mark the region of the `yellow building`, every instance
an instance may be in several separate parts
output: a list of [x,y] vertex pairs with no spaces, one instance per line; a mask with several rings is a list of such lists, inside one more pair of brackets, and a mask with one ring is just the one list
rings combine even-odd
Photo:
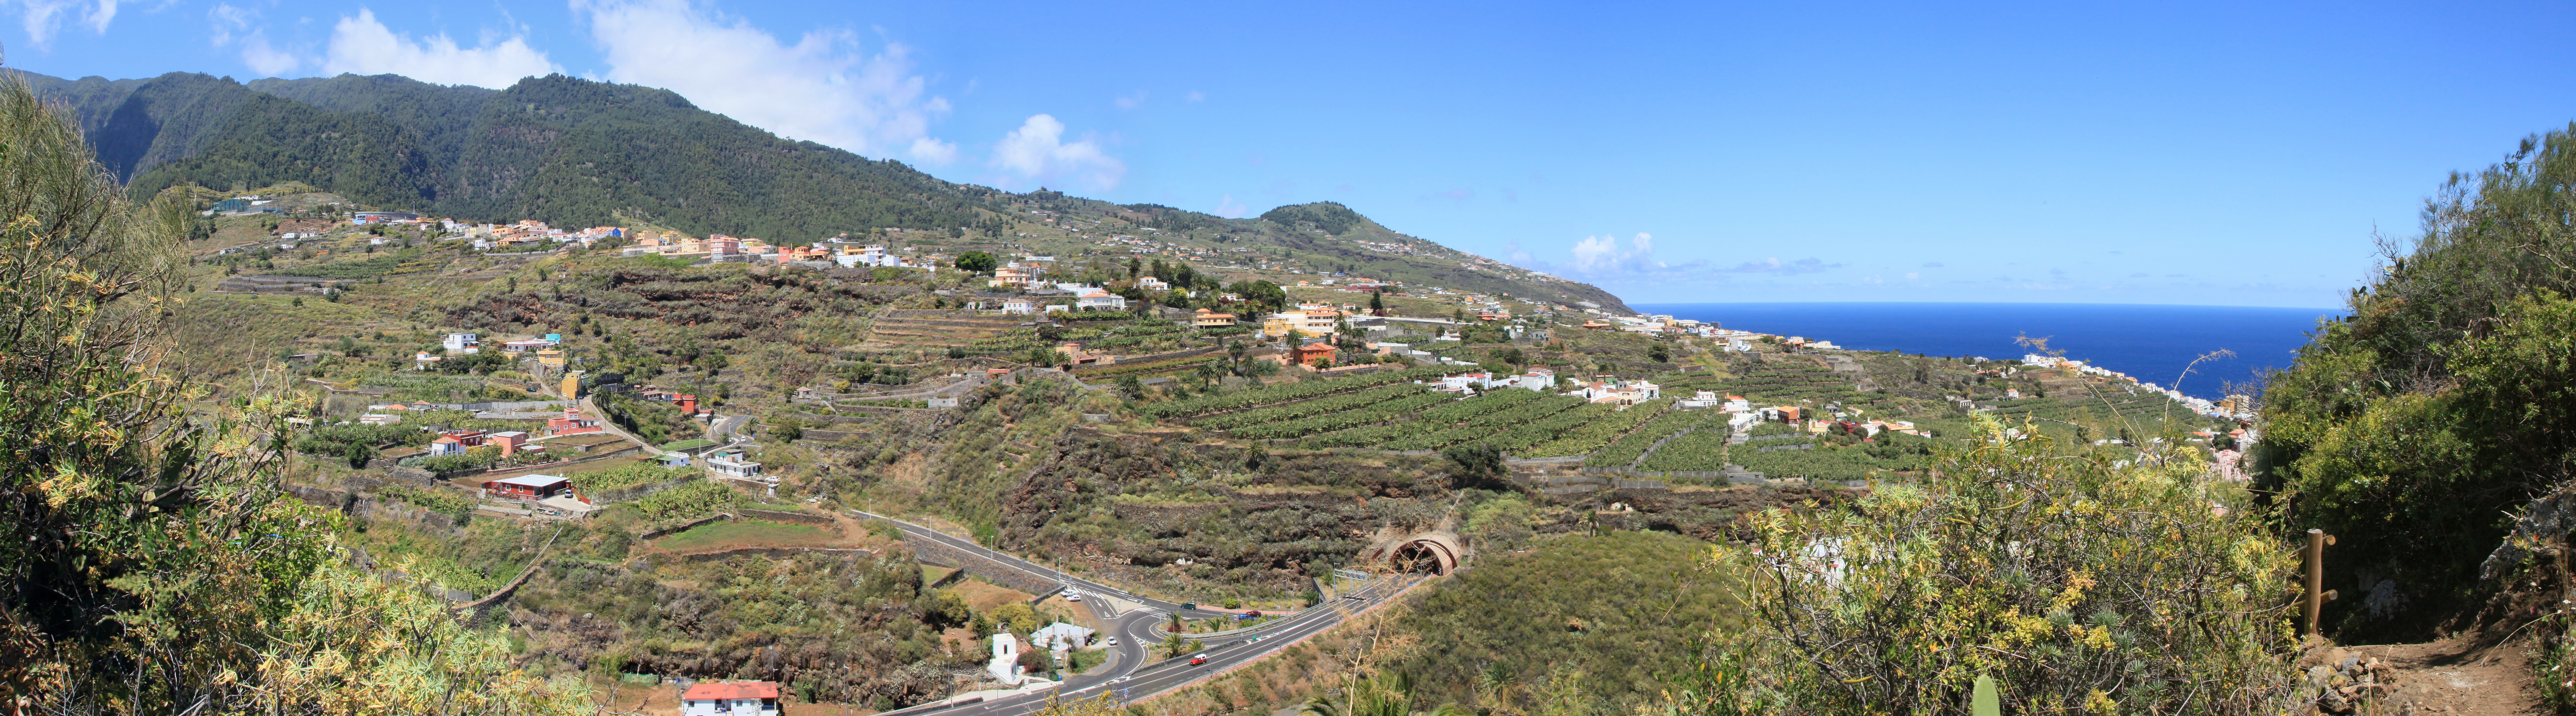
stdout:
[[1297,329],[1302,322],[1302,315],[1283,313],[1269,315],[1264,319],[1261,334],[1264,338],[1276,338],[1285,336],[1293,329]]
[[536,351],[539,363],[544,366],[561,368],[566,364],[565,352],[558,348],[548,348]]
[[560,385],[560,391],[563,397],[570,399],[576,399],[580,397],[581,378],[587,371],[575,370],[567,372]]

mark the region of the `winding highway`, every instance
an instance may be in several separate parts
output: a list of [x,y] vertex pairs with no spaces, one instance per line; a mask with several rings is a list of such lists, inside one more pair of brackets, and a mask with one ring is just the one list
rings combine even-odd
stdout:
[[[1384,575],[1341,597],[1255,627],[1195,636],[1205,644],[1200,651],[1152,662],[1152,650],[1168,635],[1160,627],[1176,612],[1187,618],[1232,617],[1236,612],[1205,609],[1183,609],[1181,604],[1134,595],[987,548],[967,539],[889,517],[851,509],[853,516],[890,522],[912,537],[930,540],[1075,589],[1087,597],[1082,603],[1107,627],[1102,633],[1117,640],[1106,669],[1090,675],[1070,675],[1059,685],[987,698],[951,699],[888,712],[880,716],[919,716],[936,713],[940,716],[1024,716],[1043,710],[1050,698],[1087,699],[1106,693],[1127,704],[1186,687],[1240,665],[1252,662],[1342,623],[1346,618],[1390,599],[1421,580],[1421,575]],[[1144,606],[1117,613],[1107,597]],[[1190,664],[1193,656],[1205,656],[1204,664]]]

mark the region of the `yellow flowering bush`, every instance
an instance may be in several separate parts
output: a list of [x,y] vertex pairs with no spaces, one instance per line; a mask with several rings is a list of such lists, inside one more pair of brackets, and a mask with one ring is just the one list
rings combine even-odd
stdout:
[[1979,675],[1996,677],[2006,712],[2028,714],[2281,714],[2294,700],[2293,547],[2275,539],[2222,487],[2199,478],[2205,467],[2188,453],[2152,454],[2127,467],[2060,447],[2044,436],[2009,437],[2001,424],[1981,416],[1977,441],[1942,456],[1942,469],[1921,484],[1883,485],[1843,510],[1770,511],[1755,518],[1755,544],[1745,555],[1714,550],[1709,567],[1742,572],[1751,586],[1749,626],[1706,650],[1698,669],[1680,680],[1675,707],[1690,713],[1918,714],[1963,712]]

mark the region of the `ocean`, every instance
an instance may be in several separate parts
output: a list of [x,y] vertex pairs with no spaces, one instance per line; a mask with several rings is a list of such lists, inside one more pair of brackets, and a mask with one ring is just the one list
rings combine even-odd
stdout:
[[[2049,347],[2075,359],[2212,401],[2224,397],[2224,382],[2247,383],[2263,370],[2287,368],[2320,319],[2342,313],[2333,309],[2113,304],[1951,303],[1701,303],[1697,304],[1630,304],[1638,312],[1718,323],[1725,328],[1825,340],[1847,349],[1900,351],[1938,356],[1981,356],[1994,359],[2019,358],[2029,351],[2015,344],[2015,336],[2047,337]],[[2233,357],[2205,361],[2177,386],[2176,380],[2196,357],[2219,350],[2233,351]]]

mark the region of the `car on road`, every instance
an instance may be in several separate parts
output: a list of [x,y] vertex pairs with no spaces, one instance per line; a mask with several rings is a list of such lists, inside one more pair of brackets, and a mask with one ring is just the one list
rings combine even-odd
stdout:
[[1207,656],[1203,653],[1193,655],[1190,659],[1190,665],[1204,665],[1207,661]]
[[1180,605],[1181,610],[1186,611],[1196,610],[1198,605],[1194,602],[1188,602]]
[[1065,601],[1074,603],[1078,603],[1082,601],[1082,595],[1078,592],[1069,590],[1064,593]]
[[1111,647],[1115,647],[1119,646],[1119,640],[1114,636],[1107,638],[1106,646]]

